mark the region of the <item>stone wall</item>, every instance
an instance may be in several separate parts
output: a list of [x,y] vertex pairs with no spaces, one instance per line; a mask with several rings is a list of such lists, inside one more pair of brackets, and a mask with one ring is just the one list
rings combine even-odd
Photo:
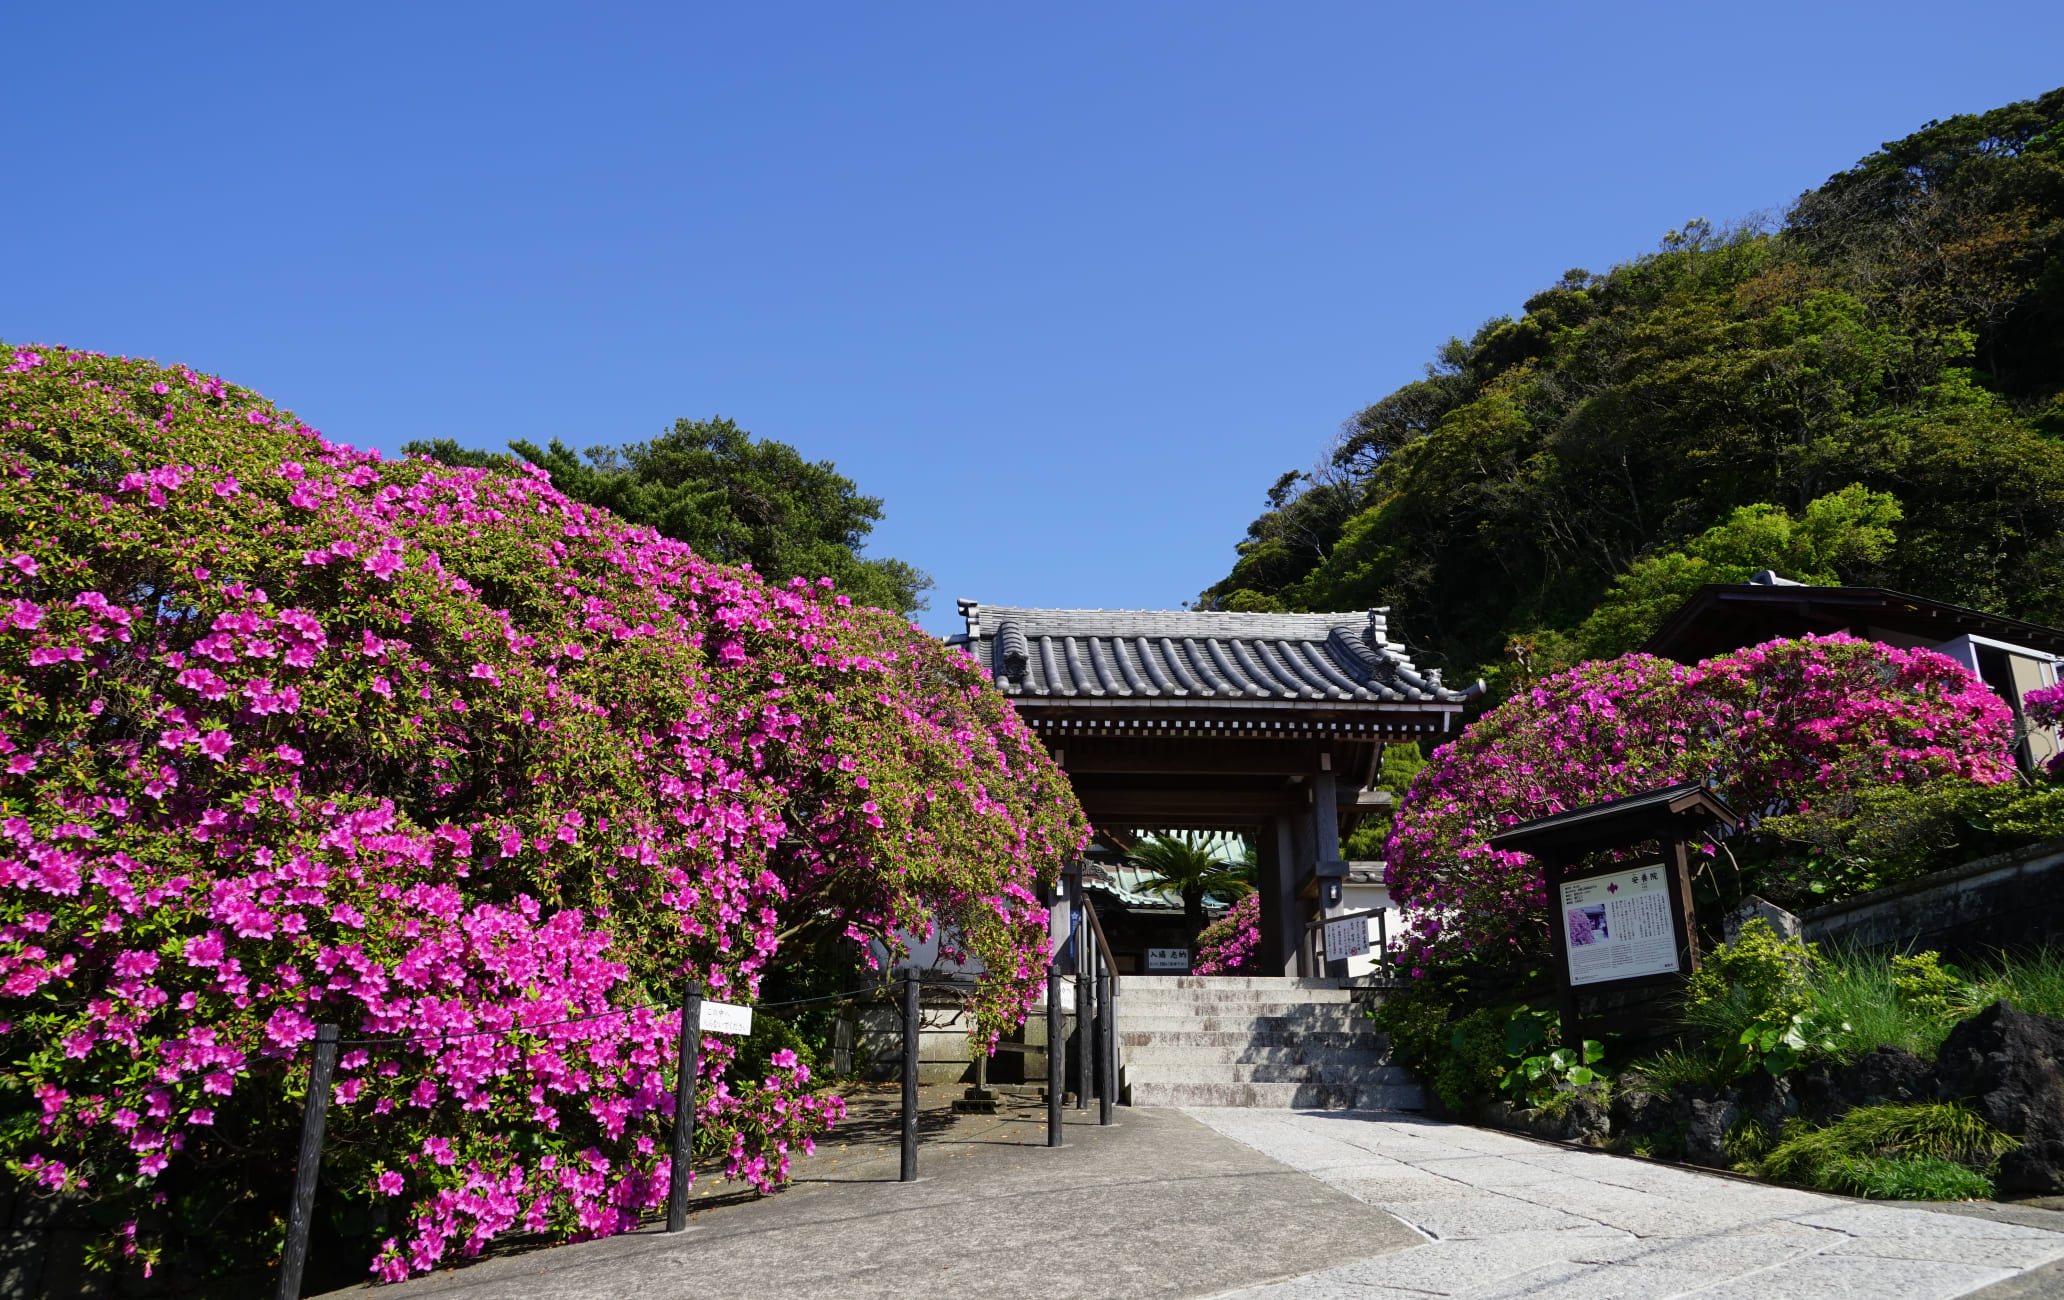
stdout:
[[2064,840],[2052,840],[2009,853],[1992,856],[1840,903],[1807,911],[1801,918],[1805,940],[1824,944],[1940,951],[1954,958],[1977,958],[1991,951],[2064,943]]

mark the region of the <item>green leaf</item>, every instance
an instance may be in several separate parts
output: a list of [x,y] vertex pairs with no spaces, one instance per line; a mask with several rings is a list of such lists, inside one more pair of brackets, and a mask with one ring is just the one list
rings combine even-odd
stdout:
[[1586,1066],[1579,1066],[1570,1071],[1568,1078],[1571,1083],[1580,1087],[1589,1085],[1595,1081],[1598,1077],[1597,1073]]
[[1587,1065],[1595,1063],[1602,1059],[1604,1055],[1604,1049],[1601,1041],[1588,1039],[1583,1041],[1583,1062]]

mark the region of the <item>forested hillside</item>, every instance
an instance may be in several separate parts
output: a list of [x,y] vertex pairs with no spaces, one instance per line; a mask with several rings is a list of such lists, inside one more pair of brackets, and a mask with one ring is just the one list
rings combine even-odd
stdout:
[[1466,340],[1449,340],[1419,379],[1352,416],[1318,468],[1279,479],[1229,575],[1202,594],[1202,608],[1320,610],[1395,606],[1392,622],[1455,681],[1483,675],[1495,682],[1636,646],[1689,590],[1770,567],[1793,579],[1882,585],[2041,621],[2064,621],[2064,89],[1989,112],[1930,124],[1805,193],[1780,224],[1720,229],[1700,219],[1668,234],[1658,251],[1599,274],[1576,269]]

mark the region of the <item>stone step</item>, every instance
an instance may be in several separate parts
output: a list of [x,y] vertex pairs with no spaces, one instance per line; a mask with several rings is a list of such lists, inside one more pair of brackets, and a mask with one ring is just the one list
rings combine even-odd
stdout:
[[1122,1068],[1126,1082],[1182,1083],[1195,1082],[1300,1082],[1406,1086],[1414,1082],[1408,1070],[1379,1061],[1361,1063],[1215,1063],[1131,1061]]
[[1190,1032],[1224,1030],[1244,1030],[1267,1033],[1302,1032],[1374,1032],[1367,1017],[1313,1010],[1309,1012],[1275,1015],[1213,1014],[1120,1014],[1117,1025],[1121,1033],[1158,1032]]
[[1382,1035],[1368,1030],[1198,1030],[1131,1030],[1119,1025],[1119,1046],[1128,1050],[1153,1043],[1162,1046],[1297,1046],[1304,1044],[1318,1048],[1352,1048],[1366,1045]]
[[1138,1106],[1223,1107],[1302,1109],[1423,1110],[1425,1100],[1416,1086],[1381,1083],[1368,1085],[1350,1084],[1233,1082],[1195,1083],[1141,1082],[1127,1085],[1128,1103]]
[[1288,989],[1166,989],[1158,987],[1127,986],[1118,995],[1119,1005],[1197,1005],[1212,1004],[1349,1005],[1354,1000],[1351,992],[1345,989],[1298,990]]
[[1388,1064],[1391,1059],[1387,1044],[1377,1043],[1347,1048],[1331,1048],[1300,1044],[1255,1047],[1251,1045],[1211,1047],[1147,1044],[1126,1048],[1121,1063],[1181,1063],[1200,1069],[1249,1064],[1312,1064],[1338,1068],[1372,1067]]
[[1338,979],[1253,976],[1125,976],[1121,986],[1121,997],[1130,995],[1136,990],[1170,988],[1197,990],[1235,990],[1258,989],[1287,990],[1346,990],[1348,981]]
[[1234,1003],[1204,1003],[1200,1005],[1184,1005],[1180,1003],[1151,1003],[1147,1005],[1119,1004],[1119,1023],[1130,1023],[1136,1019],[1289,1019],[1300,1023],[1314,1023],[1323,1019],[1331,1021],[1354,1021],[1366,1024],[1370,1018],[1358,1007],[1336,1007],[1330,1003],[1316,1007],[1299,1007],[1294,1003],[1257,1003],[1248,1007]]

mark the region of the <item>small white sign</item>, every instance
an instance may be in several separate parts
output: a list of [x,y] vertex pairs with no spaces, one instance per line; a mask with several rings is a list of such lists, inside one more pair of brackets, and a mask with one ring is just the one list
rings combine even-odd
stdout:
[[1352,917],[1328,922],[1323,929],[1327,961],[1337,961],[1370,954],[1368,917]]
[[1561,884],[1556,922],[1564,928],[1569,982],[1574,986],[1680,971],[1681,963],[1676,941],[1666,866],[1658,863]]
[[752,1034],[752,1007],[716,1001],[705,1000],[700,1005],[700,1027],[703,1032],[744,1036]]
[[1148,948],[1147,953],[1147,969],[1151,971],[1160,970],[1187,971],[1190,965],[1188,948]]

